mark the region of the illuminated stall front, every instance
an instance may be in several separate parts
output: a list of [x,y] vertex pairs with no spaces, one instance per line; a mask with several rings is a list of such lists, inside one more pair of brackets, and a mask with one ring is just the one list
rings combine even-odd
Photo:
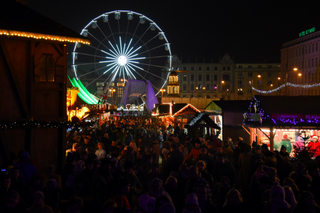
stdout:
[[320,136],[320,113],[319,106],[313,101],[319,100],[320,96],[300,96],[299,98],[292,96],[254,96],[249,105],[247,110],[243,115],[244,118],[243,123],[244,127],[249,134],[251,143],[255,141],[259,144],[268,144],[271,151],[276,150],[280,151],[281,145],[284,141],[290,141],[291,147],[295,144],[301,134],[305,140],[305,146],[310,140],[311,136]]

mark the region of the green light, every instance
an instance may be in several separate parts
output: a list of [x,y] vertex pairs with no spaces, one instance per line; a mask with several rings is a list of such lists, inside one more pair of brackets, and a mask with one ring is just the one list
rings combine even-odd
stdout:
[[77,87],[78,87],[80,92],[83,97],[85,97],[85,100],[83,100],[89,104],[94,104],[94,101],[93,103],[89,96],[84,92],[86,91],[83,91],[83,89],[78,83],[74,77],[73,80],[73,81],[76,86]]
[[301,37],[312,33],[315,32],[315,27],[314,27],[310,29],[308,29],[299,33],[299,37]]
[[88,104],[97,104],[98,102],[98,100],[96,100],[95,96],[92,95],[84,86],[80,80],[77,81],[73,76],[73,79],[70,79],[69,75],[68,77],[73,87],[78,87],[79,91],[78,95],[82,100]]
[[98,102],[93,96],[84,86],[80,80],[77,81],[77,82],[89,98],[92,102],[93,104],[97,104]]

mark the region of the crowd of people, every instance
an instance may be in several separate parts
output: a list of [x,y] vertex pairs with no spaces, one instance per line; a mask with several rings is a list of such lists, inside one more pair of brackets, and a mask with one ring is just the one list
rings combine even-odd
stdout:
[[100,128],[85,128],[70,132],[68,136],[68,148],[66,152],[66,162],[61,170],[56,171],[55,165],[48,165],[46,172],[42,174],[38,173],[37,165],[27,151],[19,152],[19,160],[11,163],[3,174],[0,190],[0,213],[13,212],[49,213],[53,212],[70,213],[88,212],[119,213],[196,213],[261,212],[265,213],[314,212],[320,212],[320,208],[317,203],[320,203],[320,158],[316,157],[311,164],[306,165],[298,160],[292,160],[284,148],[279,151],[271,152],[266,144],[251,146],[239,136],[237,141],[228,140],[222,141],[215,135],[209,135],[205,137],[193,138],[182,133],[178,125],[168,127],[161,123],[142,117],[132,117],[104,123]]

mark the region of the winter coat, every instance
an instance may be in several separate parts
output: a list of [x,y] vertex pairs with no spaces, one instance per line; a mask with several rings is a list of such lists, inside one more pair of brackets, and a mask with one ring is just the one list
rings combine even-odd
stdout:
[[241,153],[239,157],[239,162],[238,160],[240,170],[238,176],[237,182],[237,186],[242,189],[248,189],[251,175],[251,171],[250,162],[252,157],[252,153],[250,152],[243,152],[245,153]]

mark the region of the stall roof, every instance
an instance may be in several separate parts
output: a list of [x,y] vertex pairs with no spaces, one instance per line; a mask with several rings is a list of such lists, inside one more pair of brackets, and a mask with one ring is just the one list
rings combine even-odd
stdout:
[[255,96],[250,103],[245,112],[244,110],[245,115],[244,124],[249,126],[256,127],[271,126],[292,127],[299,126],[300,129],[304,126],[309,127],[320,127],[320,112],[319,108],[320,100],[320,96]]
[[0,3],[0,35],[6,36],[6,35],[23,37],[41,39],[52,40],[64,42],[79,42],[89,44],[90,40],[82,36],[70,29],[56,22],[20,3],[16,1],[12,0],[2,0]]
[[196,126],[201,126],[205,125],[200,123],[203,121],[204,121],[206,125],[207,125],[213,128],[221,130],[219,129],[221,129],[205,112],[203,112],[196,114],[188,123],[185,127],[188,128]]
[[220,114],[223,112],[244,112],[248,109],[249,103],[252,101],[250,100],[227,100],[223,101],[212,101],[205,107],[205,111],[210,112],[214,112],[218,114]]
[[[170,104],[162,104],[164,105],[159,105],[158,110],[159,108],[159,114],[169,114],[170,110]],[[176,103],[178,104],[173,104],[172,109],[172,114],[174,114],[187,105],[186,103]]]

